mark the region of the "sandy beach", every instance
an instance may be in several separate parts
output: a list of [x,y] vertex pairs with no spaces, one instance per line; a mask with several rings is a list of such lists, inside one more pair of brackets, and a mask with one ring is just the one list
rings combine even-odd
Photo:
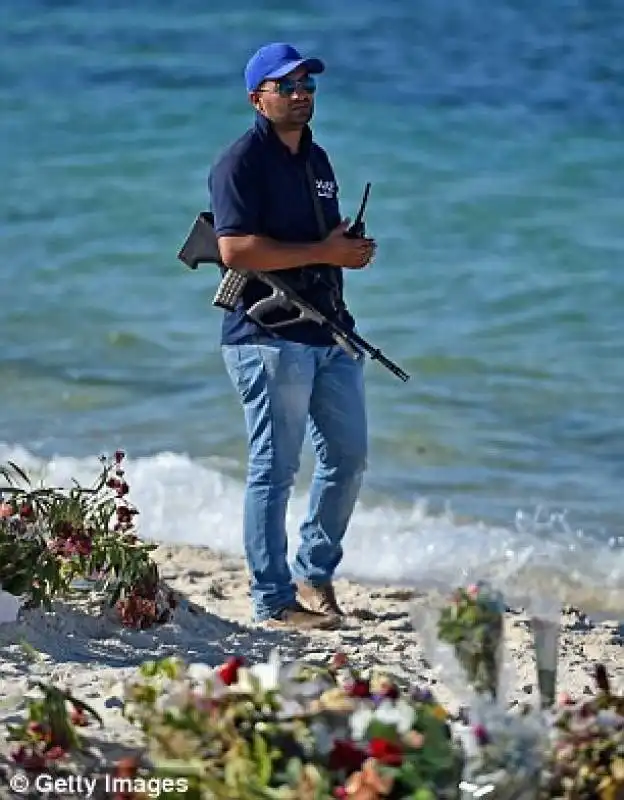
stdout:
[[[0,774],[7,771],[10,746],[6,741],[6,724],[17,721],[22,715],[31,680],[50,681],[90,704],[103,716],[104,728],[85,728],[85,733],[108,758],[139,742],[139,736],[120,715],[122,684],[144,660],[176,655],[192,663],[217,664],[236,653],[252,662],[263,661],[275,647],[285,660],[302,659],[321,664],[338,650],[345,652],[355,665],[365,668],[382,666],[403,682],[430,686],[442,702],[453,708],[462,700],[453,681],[446,680],[439,667],[429,662],[421,631],[414,630],[412,609],[434,607],[436,596],[392,585],[369,587],[340,578],[337,593],[348,615],[342,630],[302,635],[264,630],[251,622],[244,562],[238,558],[195,547],[162,545],[154,554],[164,580],[184,598],[171,623],[141,632],[122,627],[112,613],[101,614],[95,598],[85,596],[69,603],[56,603],[54,614],[35,610],[23,613],[18,623],[0,625]],[[595,622],[578,609],[565,608],[562,619],[559,689],[579,696],[593,689],[591,670],[598,661],[606,665],[616,690],[624,690],[624,626],[615,619]],[[536,697],[536,677],[526,615],[518,608],[505,615],[509,658],[504,673],[508,701]]]

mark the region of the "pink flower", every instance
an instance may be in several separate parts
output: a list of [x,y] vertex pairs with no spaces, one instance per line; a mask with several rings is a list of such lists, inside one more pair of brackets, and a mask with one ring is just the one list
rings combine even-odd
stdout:
[[44,753],[44,758],[48,761],[55,761],[64,758],[68,752],[64,748],[58,745],[54,745]]
[[424,745],[425,739],[423,735],[417,731],[411,729],[404,737],[405,742],[410,748],[415,749],[421,749]]
[[330,664],[332,669],[339,669],[347,666],[348,662],[348,658],[346,654],[340,651],[333,654]]

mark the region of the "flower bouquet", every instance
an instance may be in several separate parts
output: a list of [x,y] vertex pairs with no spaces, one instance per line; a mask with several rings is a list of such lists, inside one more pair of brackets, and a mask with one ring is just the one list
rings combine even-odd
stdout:
[[437,633],[440,640],[452,646],[456,657],[477,694],[486,694],[495,700],[498,695],[501,668],[505,604],[501,593],[495,590],[486,582],[479,582],[468,587],[456,589],[449,602],[441,610],[437,625]]
[[547,728],[539,713],[527,706],[514,711],[504,709],[490,701],[476,705],[464,714],[463,718],[454,724],[454,734],[461,742],[466,758],[463,778],[460,785],[462,800],[470,800],[477,797],[486,797],[497,800],[535,800],[539,797],[540,775],[548,742]]
[[267,664],[249,666],[236,657],[215,670],[172,660],[144,665],[140,681],[128,683],[124,714],[143,729],[155,774],[186,778],[191,798],[281,798],[285,800],[327,800],[338,797],[353,800],[458,798],[463,764],[461,749],[452,741],[446,713],[429,692],[416,689],[402,694],[395,682],[385,675],[364,676],[351,669],[342,655],[325,668],[300,664],[282,665],[275,653]]
[[19,599],[19,605],[27,609],[42,607],[51,612],[55,600],[70,597],[79,587],[102,592],[109,606],[114,608],[124,625],[142,628],[171,619],[176,602],[175,597],[162,585],[157,566],[150,554],[158,545],[142,543],[136,533],[134,520],[139,511],[128,502],[129,488],[123,467],[124,451],[116,451],[112,458],[101,457],[101,473],[92,487],[75,486],[68,490],[46,487],[35,487],[26,473],[13,463],[0,467],[0,507],[0,618],[13,619],[16,601],[5,600],[7,594]]
[[551,743],[541,782],[541,799],[554,797],[568,800],[621,800],[624,796],[624,697],[612,694],[606,672],[602,665],[597,665],[596,672],[597,693],[591,698],[576,702],[567,694],[562,695],[557,706],[551,710]]

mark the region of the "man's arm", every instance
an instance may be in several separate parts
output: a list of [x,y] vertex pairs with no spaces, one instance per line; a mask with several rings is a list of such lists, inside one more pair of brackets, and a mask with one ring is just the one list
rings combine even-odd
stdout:
[[293,269],[311,264],[326,262],[327,248],[325,242],[296,243],[284,243],[266,237],[254,235],[222,235],[217,238],[222,261],[227,267],[251,271],[265,271]]

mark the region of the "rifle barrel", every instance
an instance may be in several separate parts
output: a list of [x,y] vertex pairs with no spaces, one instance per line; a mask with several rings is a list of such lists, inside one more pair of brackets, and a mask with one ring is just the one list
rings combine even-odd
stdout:
[[400,378],[403,382],[407,382],[411,376],[395,363],[384,355],[382,351],[374,346],[354,332],[350,332],[346,333],[341,331],[344,335],[358,346],[369,354],[372,360],[376,360],[396,376]]

